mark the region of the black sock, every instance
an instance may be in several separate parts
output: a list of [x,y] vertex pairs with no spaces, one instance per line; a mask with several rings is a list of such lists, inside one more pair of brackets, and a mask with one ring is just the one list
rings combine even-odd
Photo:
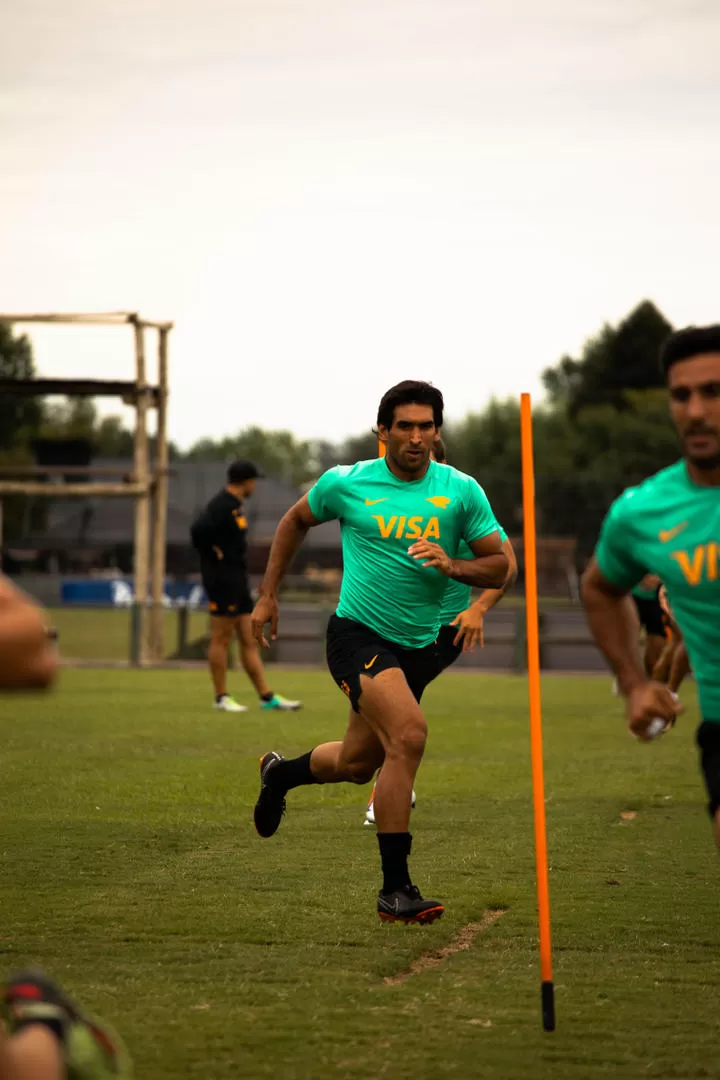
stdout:
[[227,696],[227,693],[223,693],[221,694],[216,695],[216,703],[219,703],[223,698]]
[[411,850],[412,836],[408,831],[404,833],[378,833],[377,837],[379,845],[383,872],[383,892],[390,893],[411,884],[407,862]]
[[267,693],[259,695],[262,702],[267,702],[271,701],[275,697],[274,692],[268,691]]
[[310,767],[310,760],[312,751],[294,759],[281,761],[269,772],[269,782],[274,786],[276,785],[286,791],[299,786],[321,783],[312,773]]

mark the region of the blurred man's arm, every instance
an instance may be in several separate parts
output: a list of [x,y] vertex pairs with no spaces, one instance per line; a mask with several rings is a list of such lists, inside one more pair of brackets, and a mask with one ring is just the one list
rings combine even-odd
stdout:
[[0,576],[0,690],[45,689],[51,685],[57,672],[58,664],[57,652],[50,635],[47,622],[43,612],[28,596],[19,590],[6,578]]

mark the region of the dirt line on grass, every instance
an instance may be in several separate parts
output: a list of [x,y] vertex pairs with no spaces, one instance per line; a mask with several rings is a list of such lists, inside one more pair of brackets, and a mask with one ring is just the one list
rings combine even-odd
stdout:
[[384,984],[391,986],[398,985],[414,975],[420,974],[431,968],[443,963],[446,959],[455,954],[469,949],[477,936],[486,930],[506,912],[507,908],[487,909],[479,921],[470,923],[462,927],[453,941],[447,945],[423,954],[411,963],[410,968],[393,976],[384,977]]

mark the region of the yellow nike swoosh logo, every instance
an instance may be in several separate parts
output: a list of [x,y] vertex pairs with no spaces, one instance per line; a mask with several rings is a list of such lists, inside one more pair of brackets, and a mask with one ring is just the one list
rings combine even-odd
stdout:
[[376,504],[387,500],[387,496],[386,498],[375,499],[371,500],[366,498],[365,501],[365,505],[368,506]]
[[667,543],[675,537],[688,526],[689,522],[687,520],[672,528],[672,529],[660,531],[659,536],[660,543]]
[[377,659],[379,654],[376,654],[369,662],[364,664],[365,671],[371,668]]

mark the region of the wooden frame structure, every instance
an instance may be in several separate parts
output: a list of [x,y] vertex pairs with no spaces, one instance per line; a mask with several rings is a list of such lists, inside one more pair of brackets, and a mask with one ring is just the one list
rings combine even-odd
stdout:
[[[134,550],[134,585],[136,626],[134,662],[141,666],[162,660],[164,653],[164,611],[163,604],[166,558],[168,479],[167,407],[168,399],[168,337],[174,323],[146,321],[135,312],[111,312],[94,314],[0,314],[0,322],[23,323],[130,326],[133,331],[135,378],[129,381],[85,379],[36,379],[20,380],[0,379],[0,396],[12,394],[29,397],[56,395],[75,397],[117,396],[135,409],[133,474],[101,467],[8,467],[0,470],[0,496],[12,494],[57,497],[132,497],[135,501]],[[1,476],[118,476],[119,471],[122,479],[76,483],[68,482],[50,483],[32,479],[4,480]],[[147,380],[145,330],[157,330],[157,384],[152,386]],[[154,460],[150,460],[147,420],[148,408],[157,408],[157,425]]]

